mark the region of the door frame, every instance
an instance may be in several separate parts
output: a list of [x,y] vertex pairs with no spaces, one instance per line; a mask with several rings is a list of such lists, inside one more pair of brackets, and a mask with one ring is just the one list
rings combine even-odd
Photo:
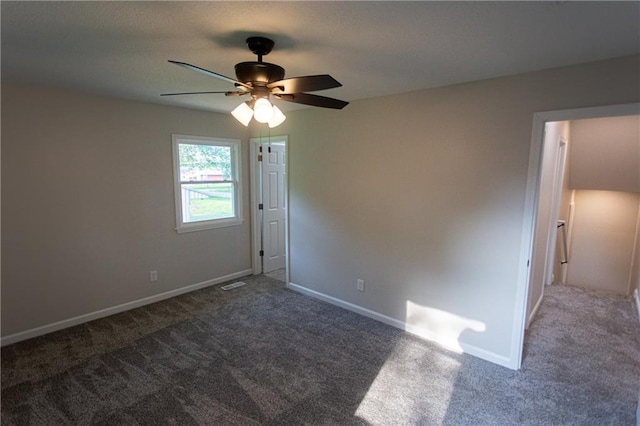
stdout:
[[272,143],[283,143],[285,147],[285,169],[286,173],[284,193],[285,201],[285,250],[286,254],[285,259],[286,283],[288,285],[289,281],[289,261],[290,257],[289,246],[289,157],[288,153],[289,147],[288,135],[275,135],[277,136],[260,137],[250,138],[250,169],[251,191],[251,224],[252,238],[251,236],[252,270],[253,274],[257,275],[262,273],[262,260],[260,254],[262,243],[262,213],[258,208],[261,198],[262,189],[260,163],[258,159],[260,145]]
[[545,123],[553,121],[569,121],[583,119],[635,115],[640,115],[640,103],[623,104],[550,111],[534,113],[529,158],[529,163],[525,197],[522,234],[516,293],[510,362],[513,369],[521,369],[527,311],[528,295],[532,268],[530,264],[533,252],[533,244],[537,215],[541,165],[541,156],[544,143]]

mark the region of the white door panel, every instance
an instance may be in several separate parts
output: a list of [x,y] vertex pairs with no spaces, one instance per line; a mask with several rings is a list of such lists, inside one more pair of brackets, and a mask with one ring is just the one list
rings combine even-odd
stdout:
[[285,213],[286,209],[285,200],[285,184],[286,180],[285,165],[285,145],[265,145],[263,149],[262,176],[263,188],[263,248],[264,252],[263,263],[263,272],[267,273],[285,267]]

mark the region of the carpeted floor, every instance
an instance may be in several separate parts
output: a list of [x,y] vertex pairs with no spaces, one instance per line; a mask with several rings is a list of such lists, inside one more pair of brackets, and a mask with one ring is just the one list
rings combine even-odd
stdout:
[[355,425],[634,425],[640,380],[640,328],[631,299],[565,286],[548,286],[543,304],[527,336],[523,369],[515,372],[467,355],[455,354],[392,327],[290,291],[271,278],[260,276],[243,279],[248,285],[226,292],[214,287],[2,348],[2,425],[41,425],[86,424],[109,425],[297,425],[302,424]]
[[282,268],[277,270],[263,274],[270,278],[286,283],[286,268]]

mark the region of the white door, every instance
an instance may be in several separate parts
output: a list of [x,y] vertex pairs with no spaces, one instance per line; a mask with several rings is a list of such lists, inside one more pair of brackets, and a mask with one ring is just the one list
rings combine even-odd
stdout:
[[554,269],[556,261],[556,257],[557,237],[559,232],[558,223],[559,218],[563,184],[565,171],[567,142],[566,137],[561,137],[558,141],[557,157],[555,167],[553,182],[551,206],[551,214],[549,224],[545,272],[545,284],[549,285],[555,282],[561,282],[560,277],[554,277]]
[[263,261],[263,274],[285,267],[286,252],[285,248],[286,210],[286,190],[285,186],[286,178],[285,166],[286,162],[284,145],[271,144],[262,146],[262,193],[263,215],[262,231]]

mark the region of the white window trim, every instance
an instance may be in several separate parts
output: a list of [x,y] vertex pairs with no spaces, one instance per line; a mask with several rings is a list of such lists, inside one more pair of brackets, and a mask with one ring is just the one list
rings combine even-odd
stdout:
[[[238,139],[228,139],[213,137],[206,137],[176,134],[172,134],[172,149],[174,181],[174,191],[176,222],[176,226],[175,230],[179,233],[183,233],[241,225],[244,221],[242,205],[242,191],[241,148],[241,141]],[[210,145],[212,144],[231,147],[231,160],[233,173],[232,180],[235,184],[234,199],[234,203],[236,216],[232,218],[215,219],[188,223],[183,223],[182,210],[181,187],[178,147],[180,143],[185,144],[195,144]]]

